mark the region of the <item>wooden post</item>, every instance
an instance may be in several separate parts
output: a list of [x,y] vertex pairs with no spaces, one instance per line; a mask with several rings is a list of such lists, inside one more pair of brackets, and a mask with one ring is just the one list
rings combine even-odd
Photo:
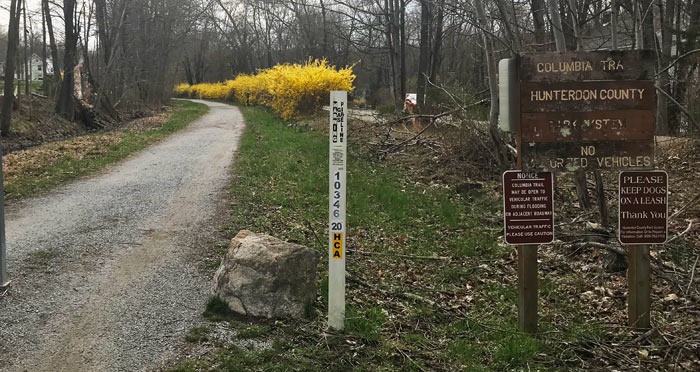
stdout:
[[537,259],[538,245],[527,246],[517,245],[518,259],[518,310],[519,326],[522,331],[534,334],[537,332],[538,313],[538,276]]
[[629,288],[628,295],[628,318],[629,326],[638,329],[650,329],[650,264],[649,245],[630,245],[628,248],[628,270],[627,275]]
[[[537,334],[538,316],[538,267],[537,263],[538,245],[527,246],[521,245],[517,245],[518,263],[518,313],[519,327],[521,331],[533,334]],[[522,141],[521,136],[522,132],[520,131],[517,136],[516,140],[517,156],[517,168],[523,170],[522,157]]]

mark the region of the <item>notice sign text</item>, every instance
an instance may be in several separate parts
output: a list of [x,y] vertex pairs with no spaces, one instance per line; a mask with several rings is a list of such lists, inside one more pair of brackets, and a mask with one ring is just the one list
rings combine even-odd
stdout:
[[503,175],[504,218],[505,228],[504,238],[507,243],[520,245],[549,243],[553,241],[553,183],[552,172],[534,172],[506,171]]
[[661,244],[667,240],[668,178],[665,171],[628,171],[620,173],[619,192],[619,241],[624,244]]

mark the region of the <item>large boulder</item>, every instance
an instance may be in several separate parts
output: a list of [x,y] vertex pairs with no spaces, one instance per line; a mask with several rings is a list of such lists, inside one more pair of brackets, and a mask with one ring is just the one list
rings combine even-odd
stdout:
[[250,316],[272,318],[299,318],[304,316],[306,307],[311,305],[316,298],[317,286],[317,268],[319,261],[319,253],[302,245],[285,242],[268,235],[242,230],[232,239],[227,253],[214,277],[214,293],[229,306],[231,310],[237,313]]

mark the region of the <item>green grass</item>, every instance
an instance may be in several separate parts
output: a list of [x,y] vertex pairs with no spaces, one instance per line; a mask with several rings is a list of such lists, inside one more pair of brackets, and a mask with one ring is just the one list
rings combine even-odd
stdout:
[[231,315],[231,311],[227,303],[222,300],[217,296],[212,296],[208,301],[203,315],[211,320],[218,321],[225,320]]
[[[30,81],[29,86],[30,92],[44,95],[43,88],[43,81]],[[26,84],[24,80],[15,80],[15,90],[18,85],[21,92],[23,96],[25,93],[25,88]],[[0,90],[4,90],[4,81],[0,81]]]
[[267,326],[255,325],[250,325],[240,322],[232,321],[231,323],[237,330],[237,337],[240,339],[249,339],[258,338],[266,335],[270,333],[271,327]]
[[[472,190],[466,196],[445,188],[414,183],[410,178],[410,171],[395,162],[373,160],[362,141],[351,136],[348,151],[348,249],[366,251],[369,255],[347,252],[347,273],[370,286],[359,286],[353,281],[347,281],[346,326],[344,333],[325,333],[328,282],[326,271],[319,278],[320,303],[316,303],[315,318],[271,324],[265,323],[229,322],[238,332],[238,339],[269,340],[273,345],[269,350],[230,345],[199,361],[184,361],[179,370],[333,371],[548,371],[540,360],[542,354],[553,353],[551,339],[531,337],[518,331],[514,278],[506,278],[496,267],[512,250],[496,243],[501,220],[491,218],[501,207],[499,200],[491,198],[482,190]],[[227,228],[231,236],[243,229],[266,233],[327,252],[328,176],[328,141],[326,136],[306,125],[289,125],[265,110],[254,108],[241,108],[247,124],[234,170],[230,192],[233,200],[231,220]],[[582,326],[564,336],[572,343],[578,343],[590,336]],[[544,281],[545,296],[558,297],[555,282]],[[555,329],[550,319],[541,319],[542,329]],[[406,257],[441,256],[446,260],[412,259]],[[553,301],[555,306],[568,306],[569,302]],[[208,309],[220,305],[211,301]],[[431,299],[433,304],[415,298]],[[415,296],[401,296],[405,292]]]
[[48,249],[44,249],[42,250],[32,251],[27,255],[26,262],[29,268],[40,271],[45,269],[50,266],[52,261],[58,257],[58,253],[56,250]]
[[203,342],[208,340],[208,336],[210,331],[209,327],[205,326],[196,326],[191,328],[185,338],[186,341],[192,343]]
[[[418,186],[409,181],[407,172],[402,168],[369,160],[354,154],[351,146],[348,174],[348,201],[347,214],[349,233],[361,234],[357,246],[380,247],[383,251],[405,254],[441,254],[477,255],[486,252],[490,256],[497,256],[501,254],[493,236],[475,230],[466,235],[462,230],[483,225],[482,214],[498,209],[498,205],[484,202],[467,203],[457,194],[441,189]],[[242,139],[241,154],[234,168],[236,178],[233,187],[237,192],[237,204],[262,206],[266,212],[261,214],[257,208],[247,208],[234,217],[230,228],[233,233],[245,228],[257,231],[273,231],[285,238],[324,250],[309,229],[307,221],[320,230],[327,219],[328,172],[327,167],[328,141],[326,137],[305,127],[290,127],[267,111],[255,108],[242,108],[249,127]],[[406,243],[386,246],[387,242],[399,240]]]
[[346,331],[350,334],[361,338],[368,341],[373,341],[377,342],[381,339],[382,327],[386,321],[387,315],[383,309],[376,307],[361,309],[351,306],[346,309]]
[[69,156],[64,156],[54,163],[29,172],[11,182],[5,181],[4,186],[8,199],[17,199],[27,197],[56,186],[60,184],[94,172],[116,162],[122,160],[132,154],[141,150],[181,129],[208,111],[207,105],[185,101],[172,101],[175,108],[173,115],[169,121],[161,127],[143,132],[126,132],[119,142],[109,147],[108,151],[102,156],[90,158],[76,159]]

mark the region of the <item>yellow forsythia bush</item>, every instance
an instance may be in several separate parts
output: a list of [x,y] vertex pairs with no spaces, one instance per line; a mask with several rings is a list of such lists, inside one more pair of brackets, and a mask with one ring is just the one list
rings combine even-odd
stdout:
[[240,103],[256,105],[264,105],[271,108],[284,119],[311,114],[328,102],[330,90],[354,90],[352,84],[355,78],[351,67],[337,69],[325,60],[309,60],[303,64],[289,64],[277,65],[269,69],[260,70],[254,75],[239,75],[233,80],[229,80],[223,83],[207,83],[194,85],[180,84],[175,87],[174,91],[177,95],[198,98],[225,100],[234,98]]

